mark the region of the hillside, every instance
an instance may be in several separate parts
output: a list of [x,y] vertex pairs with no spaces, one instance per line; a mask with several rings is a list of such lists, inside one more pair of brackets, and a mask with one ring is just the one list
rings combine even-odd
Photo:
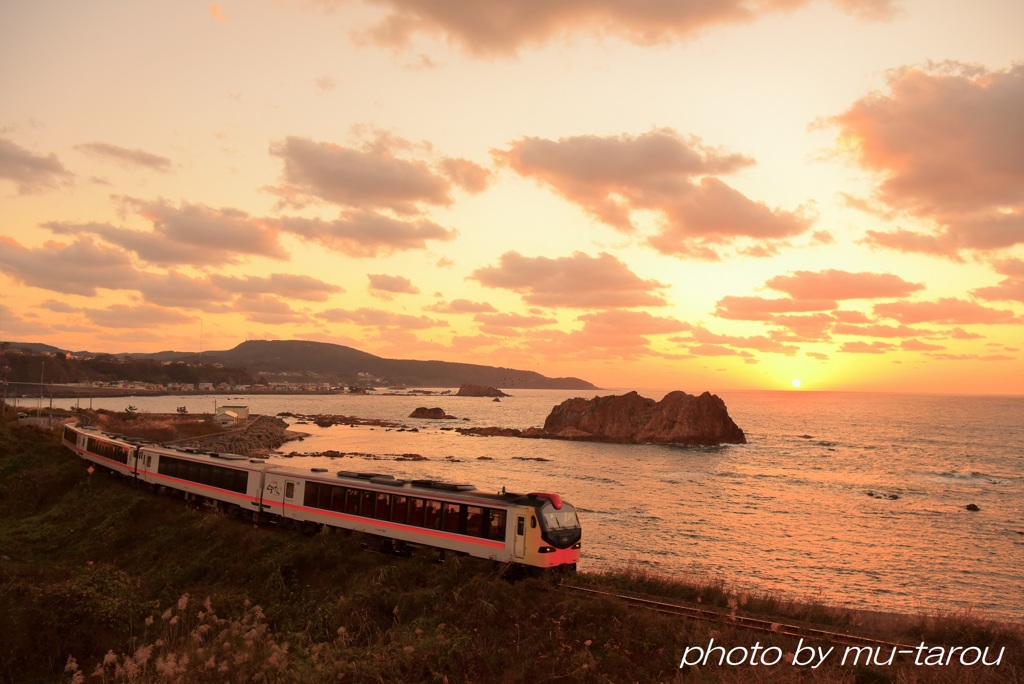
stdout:
[[[479,384],[508,389],[599,389],[589,382],[576,378],[550,378],[535,372],[474,364],[438,361],[386,359],[346,346],[328,343],[294,340],[264,341],[251,339],[230,350],[203,352],[203,363],[220,363],[226,366],[243,367],[254,373],[305,373],[323,377],[331,377],[348,382],[355,382],[361,373],[383,379],[387,384],[426,387],[457,387],[463,384]],[[180,355],[172,352],[174,359],[189,363],[196,362],[198,355]],[[151,355],[159,360],[166,353]]]
[[[123,353],[115,356],[90,352],[74,352],[74,356],[96,356],[87,367],[75,359],[64,359],[64,354],[55,347],[30,343],[2,342],[4,350],[23,350],[34,354],[49,353],[45,380],[57,382],[79,382],[83,380],[114,379],[160,382],[220,382],[227,379],[239,383],[251,382],[259,375],[299,382],[328,382],[339,385],[366,385],[369,378],[378,384],[417,387],[458,387],[464,384],[476,384],[508,389],[600,389],[589,382],[575,377],[553,378],[531,371],[458,362],[387,359],[343,345],[299,340],[262,341],[251,339],[231,349],[205,351],[201,354],[189,352],[165,351],[154,353]],[[8,379],[13,382],[39,382],[40,363],[29,363],[12,353],[6,363],[10,370]],[[118,370],[128,371],[124,359],[136,362],[133,373],[142,373],[145,377],[118,377]],[[104,367],[98,369],[91,368],[101,361]]]

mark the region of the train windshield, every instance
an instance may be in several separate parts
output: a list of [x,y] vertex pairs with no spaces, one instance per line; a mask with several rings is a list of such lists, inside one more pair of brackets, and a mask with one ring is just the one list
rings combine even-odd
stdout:
[[575,508],[570,504],[563,502],[560,509],[556,509],[551,503],[547,503],[540,508],[539,512],[543,527],[547,530],[553,530],[575,529],[580,527]]

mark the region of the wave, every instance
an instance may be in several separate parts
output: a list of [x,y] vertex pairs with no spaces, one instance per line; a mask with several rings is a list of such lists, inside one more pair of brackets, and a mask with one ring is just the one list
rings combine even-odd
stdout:
[[939,477],[943,477],[955,479],[985,479],[992,480],[993,476],[987,474],[979,471],[968,470],[966,471],[942,471],[937,473]]

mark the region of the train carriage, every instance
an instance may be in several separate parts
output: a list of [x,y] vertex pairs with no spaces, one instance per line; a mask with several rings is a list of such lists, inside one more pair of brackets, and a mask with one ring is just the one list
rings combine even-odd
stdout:
[[107,433],[82,425],[67,425],[64,432],[63,443],[82,458],[151,485],[184,493],[187,498],[212,502],[214,506],[235,506],[253,516],[357,531],[376,536],[393,545],[426,546],[522,566],[575,570],[580,554],[581,530],[575,509],[556,494],[539,492],[526,494],[478,492],[473,485],[426,480],[401,480],[389,475],[340,471],[331,476],[325,468],[304,469],[268,465],[264,460],[235,455],[169,447]]
[[332,478],[323,467],[307,471],[286,467],[267,468],[263,503],[266,508],[284,518],[359,531],[416,546],[430,546],[503,562],[520,563],[542,568],[559,567],[574,569],[580,556],[581,531],[574,507],[555,494],[541,493],[520,494],[508,493],[491,494],[477,491],[473,485],[423,480],[400,480],[388,475],[340,471]]
[[65,425],[62,435],[62,443],[73,452],[86,460],[116,473],[130,477],[135,477],[137,472],[137,452],[140,441],[120,435],[102,432],[96,428],[78,425]]
[[266,467],[263,461],[240,455],[174,448],[150,444],[138,447],[138,480],[154,485],[168,487],[185,493],[187,498],[200,497],[210,500],[218,507],[222,504],[237,506],[242,510],[255,514],[261,510],[260,505],[263,487],[263,471]]

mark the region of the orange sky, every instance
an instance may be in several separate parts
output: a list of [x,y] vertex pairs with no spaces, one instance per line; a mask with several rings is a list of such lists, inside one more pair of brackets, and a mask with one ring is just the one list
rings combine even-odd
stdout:
[[0,340],[47,343],[67,349],[111,352],[228,349],[247,339],[307,339],[345,344],[386,357],[464,361],[578,376],[606,388],[773,389],[862,390],[1024,394],[1024,42],[1024,4],[1016,0],[728,0],[652,3],[612,0],[450,2],[443,0],[267,0],[157,3],[42,1],[0,4]]

